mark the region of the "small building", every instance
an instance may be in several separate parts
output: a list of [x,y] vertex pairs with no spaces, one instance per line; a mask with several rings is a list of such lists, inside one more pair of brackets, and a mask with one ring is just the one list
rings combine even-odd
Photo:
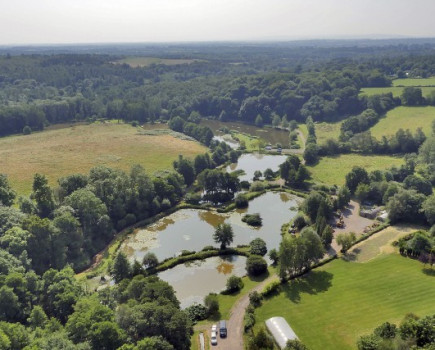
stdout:
[[388,212],[384,210],[383,212],[382,210],[377,218],[377,220],[381,221],[382,222],[386,222],[388,219]]
[[274,338],[276,343],[278,344],[281,349],[285,348],[288,341],[298,339],[295,333],[287,322],[283,317],[273,317],[265,321],[267,328]]
[[370,208],[365,208],[360,210],[360,216],[363,217],[370,219],[375,219],[378,215],[380,213],[381,209],[380,207],[368,207]]

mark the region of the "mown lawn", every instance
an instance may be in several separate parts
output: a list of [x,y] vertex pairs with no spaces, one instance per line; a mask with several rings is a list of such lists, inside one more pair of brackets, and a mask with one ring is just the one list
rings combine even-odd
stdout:
[[432,78],[411,78],[397,79],[393,80],[393,86],[414,86],[418,87],[431,86],[435,87],[435,77],[430,77]]
[[375,170],[382,170],[387,169],[394,165],[397,166],[403,164],[403,159],[398,157],[374,155],[345,154],[334,157],[322,157],[315,166],[309,166],[308,168],[312,175],[312,179],[316,182],[323,183],[329,185],[343,185],[345,182],[345,175],[351,170],[353,166],[360,166],[364,168],[369,172]]
[[[390,87],[383,87],[377,88],[379,87],[371,88],[362,88],[360,92],[360,95],[370,96],[375,95],[388,93],[392,93],[394,97],[400,97],[404,88],[403,86],[394,86]],[[431,92],[435,90],[435,86],[422,86],[424,87],[420,87],[422,91],[423,96],[428,96]]]
[[417,107],[411,107],[401,106],[387,112],[385,117],[380,119],[379,122],[370,129],[373,136],[379,139],[383,136],[392,135],[396,133],[399,128],[405,129],[410,129],[413,133],[418,127],[422,127],[424,133],[428,136],[431,134],[432,126],[432,121],[435,120],[435,107],[431,106]]
[[75,173],[87,173],[93,166],[103,165],[128,171],[133,164],[140,164],[151,174],[157,171],[172,169],[172,163],[181,154],[187,157],[193,157],[200,153],[206,152],[206,148],[195,142],[182,140],[167,134],[152,136],[139,134],[140,128],[135,128],[128,124],[100,123],[99,124],[81,125],[35,133],[26,136],[22,135],[0,138],[0,173],[7,174],[14,189],[21,194],[27,194],[31,192],[33,177],[36,172],[44,174],[48,177],[50,185],[56,185],[58,178]]
[[358,336],[372,332],[375,327],[386,321],[399,323],[407,313],[412,312],[421,316],[435,313],[435,277],[429,269],[424,270],[421,263],[394,253],[380,256],[366,263],[347,262],[343,260],[336,260],[310,273],[305,277],[292,281],[284,287],[281,293],[264,302],[257,312],[257,327],[264,324],[265,319],[275,316],[282,316],[287,320],[297,335],[311,350],[335,349],[355,349]]

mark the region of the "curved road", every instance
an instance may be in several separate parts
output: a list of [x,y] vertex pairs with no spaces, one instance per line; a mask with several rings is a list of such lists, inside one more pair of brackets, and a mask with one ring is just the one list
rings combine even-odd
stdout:
[[238,300],[231,310],[230,314],[230,318],[227,323],[228,334],[227,338],[218,338],[218,345],[212,347],[212,349],[229,350],[244,350],[243,333],[244,335],[244,321],[243,323],[246,308],[249,304],[249,293],[254,291],[261,292],[265,286],[272,281],[279,278],[275,275],[271,275],[252,289]]

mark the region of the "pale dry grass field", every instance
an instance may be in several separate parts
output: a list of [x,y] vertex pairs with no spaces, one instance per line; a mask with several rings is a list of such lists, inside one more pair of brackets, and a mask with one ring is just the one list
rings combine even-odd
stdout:
[[139,135],[140,129],[126,124],[101,123],[88,125],[79,125],[61,129],[41,132],[25,136],[13,136],[0,139],[0,173],[7,174],[12,185],[19,194],[30,194],[34,174],[38,172],[44,174],[48,177],[50,185],[56,185],[58,178],[75,173],[81,173],[86,174],[93,167],[97,165],[103,165],[128,171],[133,164],[141,164],[150,175],[157,171],[172,169],[172,162],[181,154],[188,158],[206,152],[206,148],[196,142],[183,140],[174,137],[168,134],[156,135]]

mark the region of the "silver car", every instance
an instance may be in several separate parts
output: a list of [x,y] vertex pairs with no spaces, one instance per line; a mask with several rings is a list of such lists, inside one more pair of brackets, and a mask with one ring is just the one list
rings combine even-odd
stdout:
[[217,332],[213,331],[211,333],[211,344],[213,345],[217,345]]

